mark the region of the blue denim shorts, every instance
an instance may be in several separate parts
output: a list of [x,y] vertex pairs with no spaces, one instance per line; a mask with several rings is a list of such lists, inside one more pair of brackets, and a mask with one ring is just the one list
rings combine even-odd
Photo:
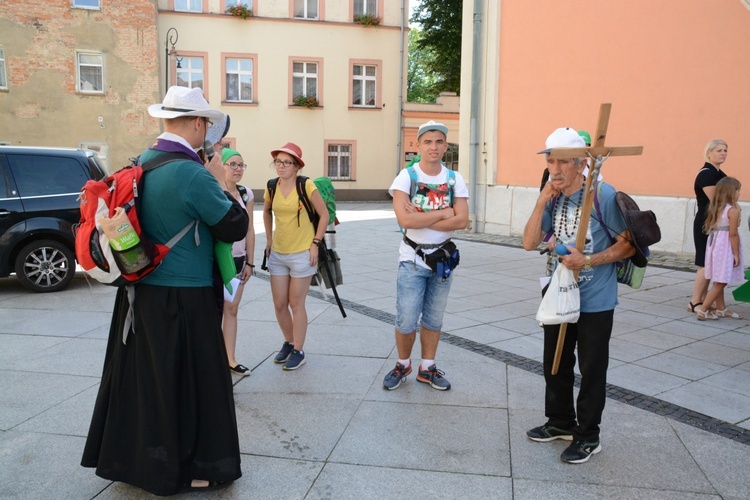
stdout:
[[400,333],[409,334],[415,331],[418,324],[429,330],[440,331],[453,277],[453,274],[444,281],[431,270],[417,265],[413,262],[400,261],[397,279],[396,322],[395,328]]
[[281,254],[272,250],[268,259],[268,263],[269,273],[273,276],[290,276],[293,278],[303,278],[313,276],[317,271],[317,266],[310,266],[310,254],[309,250],[291,254]]

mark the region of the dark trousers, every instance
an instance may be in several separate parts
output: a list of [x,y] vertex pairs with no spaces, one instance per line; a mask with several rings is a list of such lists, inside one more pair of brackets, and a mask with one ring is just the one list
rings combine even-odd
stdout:
[[[546,385],[545,398],[545,414],[548,419],[548,424],[563,429],[572,429],[574,440],[597,441],[599,437],[601,419],[606,399],[606,378],[609,354],[609,344],[613,323],[614,310],[594,313],[581,313],[577,323],[568,325],[563,350],[557,375],[550,375],[559,331],[559,325],[544,325],[544,355],[543,360]],[[579,369],[581,374],[581,384],[576,407],[574,407],[574,368],[576,361],[576,343],[578,352]]]

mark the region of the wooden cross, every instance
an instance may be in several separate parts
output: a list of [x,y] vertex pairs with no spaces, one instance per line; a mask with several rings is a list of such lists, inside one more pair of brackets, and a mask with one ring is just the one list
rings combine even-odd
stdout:
[[[610,156],[641,155],[643,150],[643,146],[625,146],[617,147],[605,146],[605,142],[611,110],[611,103],[601,103],[594,144],[590,147],[574,148],[552,148],[549,153],[549,158],[556,159],[582,158],[591,157],[594,161],[585,183],[585,192],[576,241],[576,249],[583,253],[594,199],[594,180],[598,178],[599,172],[604,161]],[[567,322],[560,325],[555,354],[551,371],[551,375],[556,375],[558,371],[567,328]],[[579,272],[575,270],[574,275],[577,281]]]

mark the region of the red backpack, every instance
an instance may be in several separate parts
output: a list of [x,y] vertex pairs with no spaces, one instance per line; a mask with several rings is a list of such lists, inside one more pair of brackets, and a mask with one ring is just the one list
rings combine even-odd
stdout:
[[[143,233],[138,216],[140,205],[139,193],[142,192],[145,173],[172,162],[184,160],[189,157],[183,153],[164,153],[141,165],[133,165],[125,167],[102,180],[88,180],[79,195],[81,216],[80,222],[74,226],[76,257],[79,264],[87,274],[103,284],[114,286],[132,285],[144,279],[156,269],[172,247],[195,225],[196,221],[190,223],[165,244],[152,243]],[[117,207],[123,207],[130,223],[140,239],[140,245],[123,251],[116,251],[110,244],[110,240],[105,234],[99,221],[100,217],[112,217]],[[137,259],[132,258],[137,252]]]

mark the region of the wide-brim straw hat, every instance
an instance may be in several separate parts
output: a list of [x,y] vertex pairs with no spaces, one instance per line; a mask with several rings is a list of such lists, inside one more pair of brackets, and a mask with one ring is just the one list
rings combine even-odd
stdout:
[[281,152],[287,153],[295,158],[297,162],[300,167],[304,167],[305,163],[302,159],[302,151],[300,147],[293,143],[289,142],[282,147],[271,151],[271,157],[276,158],[277,154]]
[[148,111],[151,116],[157,118],[172,119],[184,116],[204,117],[213,123],[217,123],[224,118],[224,114],[220,111],[212,109],[203,94],[203,90],[199,88],[189,88],[181,86],[172,86],[168,90],[162,103],[149,106]]

